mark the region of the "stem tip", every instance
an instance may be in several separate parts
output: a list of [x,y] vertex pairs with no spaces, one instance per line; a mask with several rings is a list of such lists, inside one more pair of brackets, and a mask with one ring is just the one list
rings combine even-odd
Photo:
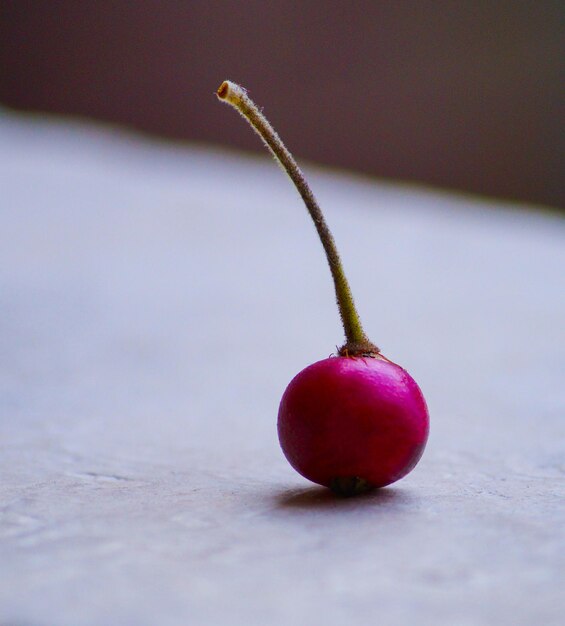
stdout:
[[219,88],[217,90],[217,94],[218,98],[222,100],[226,98],[229,89],[229,85],[228,81],[223,81]]

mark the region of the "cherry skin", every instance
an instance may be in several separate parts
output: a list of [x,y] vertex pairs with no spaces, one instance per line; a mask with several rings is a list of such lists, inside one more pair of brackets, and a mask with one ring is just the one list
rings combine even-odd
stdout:
[[416,382],[404,369],[378,354],[374,357],[331,357],[317,362],[302,370],[289,384],[281,400],[278,417],[278,432],[280,444],[289,463],[305,478],[329,488],[341,495],[351,495],[393,483],[409,473],[415,466],[423,453],[429,430],[428,410],[422,393]]

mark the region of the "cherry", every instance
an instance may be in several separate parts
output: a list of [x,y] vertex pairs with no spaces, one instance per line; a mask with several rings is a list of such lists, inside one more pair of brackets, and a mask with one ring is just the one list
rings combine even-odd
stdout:
[[242,114],[261,138],[296,186],[313,220],[326,254],[335,287],[337,303],[345,333],[346,341],[335,356],[317,362],[304,369],[290,382],[282,397],[278,415],[278,433],[281,447],[288,461],[302,475],[312,481],[330,488],[339,495],[349,496],[393,483],[409,473],[421,458],[428,437],[429,417],[424,397],[416,382],[405,370],[382,355],[379,349],[369,341],[362,327],[335,243],[320,208],[299,167],[270,124],[242,87],[225,80],[217,91],[218,98],[231,105]]
[[280,442],[287,459],[298,472],[312,481],[341,492],[360,492],[370,486],[382,487],[398,480],[412,470],[422,455],[428,434],[428,423],[426,405],[421,391],[410,375],[399,366],[383,358],[378,356],[356,358],[338,357],[325,359],[307,367],[292,380],[284,393],[279,410],[278,429]]

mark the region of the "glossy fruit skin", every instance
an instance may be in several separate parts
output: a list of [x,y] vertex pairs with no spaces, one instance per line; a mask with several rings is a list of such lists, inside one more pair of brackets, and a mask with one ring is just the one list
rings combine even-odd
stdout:
[[331,357],[312,364],[299,373],[289,384],[281,400],[278,417],[278,432],[280,444],[288,461],[302,476],[318,484],[334,488],[337,481],[355,479],[366,488],[383,487],[400,479],[413,469],[423,453],[429,433],[429,414],[422,392],[412,377],[401,367],[379,355],[375,357]]

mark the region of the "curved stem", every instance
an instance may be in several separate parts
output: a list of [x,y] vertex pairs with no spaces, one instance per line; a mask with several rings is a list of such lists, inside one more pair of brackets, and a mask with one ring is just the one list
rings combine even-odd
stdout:
[[324,248],[333,279],[339,311],[346,337],[346,343],[340,350],[340,355],[376,354],[380,351],[368,339],[363,330],[333,237],[326,223],[321,210],[297,163],[268,121],[242,87],[229,81],[224,81],[217,91],[218,98],[234,107],[250,124],[294,183],[313,221]]

